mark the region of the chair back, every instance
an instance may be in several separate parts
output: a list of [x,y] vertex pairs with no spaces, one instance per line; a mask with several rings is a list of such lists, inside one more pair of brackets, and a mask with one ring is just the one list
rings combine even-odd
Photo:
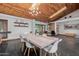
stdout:
[[26,40],[25,43],[26,41],[26,46],[29,48],[33,48],[34,46],[30,43],[30,39],[32,39],[31,36],[32,35],[27,34],[26,36]]
[[25,42],[23,35],[21,33],[20,38],[21,42]]
[[49,52],[52,53],[50,52],[55,53],[57,51],[58,47],[58,43],[62,41],[62,39],[59,39],[59,40],[55,42],[52,46],[52,47]]

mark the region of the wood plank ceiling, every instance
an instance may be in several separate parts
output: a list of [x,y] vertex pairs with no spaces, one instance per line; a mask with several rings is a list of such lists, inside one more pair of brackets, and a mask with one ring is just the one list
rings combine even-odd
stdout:
[[73,3],[69,4],[62,3],[64,4],[60,3],[41,3],[39,6],[39,10],[41,13],[36,16],[31,16],[33,15],[29,14],[29,8],[33,5],[30,3],[0,3],[0,13],[8,14],[11,15],[25,18],[31,19],[35,19],[41,21],[48,22],[57,20],[57,19],[66,15],[75,10],[79,8],[79,6],[78,8],[79,4],[71,4]]

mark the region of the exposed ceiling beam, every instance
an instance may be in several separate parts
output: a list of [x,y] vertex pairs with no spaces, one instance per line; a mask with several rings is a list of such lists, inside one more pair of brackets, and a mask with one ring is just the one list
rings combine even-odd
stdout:
[[67,9],[66,5],[65,7],[61,8],[60,10],[53,14],[49,17],[50,19],[58,15]]

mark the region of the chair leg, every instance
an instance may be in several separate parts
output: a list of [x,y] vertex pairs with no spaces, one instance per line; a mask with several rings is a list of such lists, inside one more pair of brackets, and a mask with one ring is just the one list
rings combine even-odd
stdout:
[[56,51],[55,55],[58,56],[57,52]]
[[28,57],[30,53],[30,47],[28,50]]
[[47,54],[48,53],[45,53],[45,57]]
[[45,57],[47,54],[47,52],[45,52]]
[[27,49],[26,47],[24,54],[25,55],[27,51]]
[[42,56],[42,49],[40,49],[40,56]]
[[0,44],[2,44],[2,39],[0,39]]
[[22,44],[22,48],[21,50],[23,53],[24,45],[25,44]]
[[37,53],[35,48],[33,48],[36,55],[37,57]]
[[53,52],[52,55],[53,57]]

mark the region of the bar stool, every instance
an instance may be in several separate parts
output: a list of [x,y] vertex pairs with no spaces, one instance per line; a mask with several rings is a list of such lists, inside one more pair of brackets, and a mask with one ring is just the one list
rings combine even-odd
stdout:
[[55,54],[57,56],[58,44],[58,43],[62,41],[62,39],[59,39],[59,40],[54,43],[54,44],[49,46],[43,49],[46,51],[45,55],[46,57],[47,53],[51,53],[52,55]]

